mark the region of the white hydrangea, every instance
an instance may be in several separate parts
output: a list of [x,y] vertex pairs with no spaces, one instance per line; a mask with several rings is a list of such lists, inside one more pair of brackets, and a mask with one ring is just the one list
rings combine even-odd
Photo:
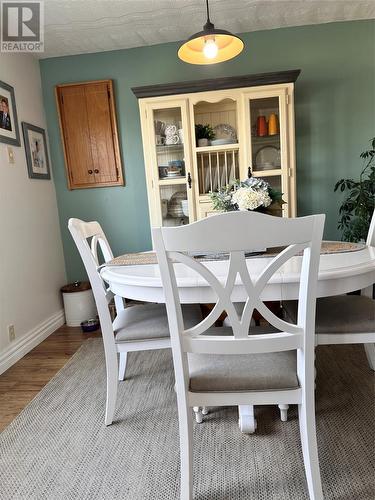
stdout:
[[237,204],[240,211],[241,210],[254,210],[261,206],[268,207],[272,202],[272,201],[267,191],[261,190],[254,190],[249,187],[241,187],[235,191],[232,197],[232,204]]

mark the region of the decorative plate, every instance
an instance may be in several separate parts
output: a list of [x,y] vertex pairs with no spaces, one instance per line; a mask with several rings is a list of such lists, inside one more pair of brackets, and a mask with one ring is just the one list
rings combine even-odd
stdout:
[[169,201],[168,206],[168,214],[172,217],[184,217],[181,201],[187,199],[187,192],[185,191],[176,191],[172,196]]
[[219,124],[212,128],[215,135],[215,140],[226,139],[230,140],[231,143],[236,143],[237,141],[237,136],[236,131],[231,125],[227,124]]
[[256,155],[255,160],[256,168],[259,170],[269,170],[277,168],[280,168],[281,164],[280,149],[274,146],[265,146],[260,148]]
[[211,140],[211,145],[214,146],[224,145],[228,144],[232,144],[233,142],[233,140],[231,139],[215,139]]

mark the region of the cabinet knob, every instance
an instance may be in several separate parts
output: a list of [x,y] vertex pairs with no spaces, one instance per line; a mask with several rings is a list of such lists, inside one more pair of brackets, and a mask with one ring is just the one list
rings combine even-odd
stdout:
[[91,170],[88,170],[88,174],[91,174],[89,175],[93,174],[93,170],[89,169]]
[[192,180],[190,172],[188,174],[188,183],[190,190],[192,186]]
[[97,174],[100,172],[98,171],[100,170],[96,169],[93,171]]

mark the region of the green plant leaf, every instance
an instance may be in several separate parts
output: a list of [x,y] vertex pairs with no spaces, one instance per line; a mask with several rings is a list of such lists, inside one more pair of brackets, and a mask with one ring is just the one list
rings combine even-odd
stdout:
[[375,203],[375,137],[370,141],[372,149],[361,152],[360,156],[364,161],[364,165],[357,181],[353,179],[341,179],[337,181],[334,187],[335,192],[339,190],[341,192],[348,191],[346,197],[342,202],[339,211],[338,227],[342,232],[342,238],[349,241],[358,241],[366,238]]

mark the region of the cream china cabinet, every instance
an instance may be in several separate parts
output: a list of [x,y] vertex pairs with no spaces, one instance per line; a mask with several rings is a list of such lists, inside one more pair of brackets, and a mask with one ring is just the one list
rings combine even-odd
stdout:
[[[174,226],[189,223],[214,213],[208,193],[219,189],[235,179],[245,180],[250,174],[266,179],[272,186],[281,190],[286,204],[276,213],[282,217],[296,216],[295,132],[294,127],[294,84],[301,71],[293,70],[283,72],[161,85],[132,88],[139,101],[149,208],[151,225]],[[207,146],[198,145],[194,128],[199,124],[211,126],[216,138]]]

